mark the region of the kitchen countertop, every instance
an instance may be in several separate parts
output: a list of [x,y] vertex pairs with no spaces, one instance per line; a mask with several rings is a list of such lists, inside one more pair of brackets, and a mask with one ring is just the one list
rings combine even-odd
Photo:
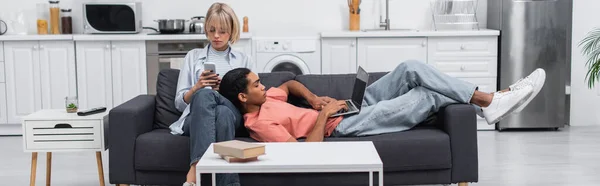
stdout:
[[501,33],[497,30],[487,29],[482,29],[478,30],[443,30],[439,31],[431,30],[393,30],[387,31],[383,30],[365,31],[343,31],[321,32],[321,38],[329,38],[352,37],[370,38],[383,37],[427,37],[460,36],[497,36]]
[[[45,40],[63,40],[86,41],[103,41],[134,40],[132,41],[139,40],[143,41],[146,40],[207,40],[205,34],[168,34],[154,35],[144,32],[145,33],[131,34],[84,34],[62,35],[39,35],[35,34],[29,35],[0,35],[0,41],[8,41]],[[240,39],[250,39],[253,35],[250,33],[241,33]]]

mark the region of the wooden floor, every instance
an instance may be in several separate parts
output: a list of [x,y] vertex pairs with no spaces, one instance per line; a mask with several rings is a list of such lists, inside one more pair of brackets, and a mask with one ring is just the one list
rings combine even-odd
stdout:
[[[479,158],[479,182],[468,185],[497,186],[519,186],[523,185],[542,186],[560,186],[564,185],[577,186],[600,185],[600,126],[591,126],[589,127],[574,127],[563,129],[559,131],[535,131],[519,132],[509,131],[505,132],[485,131],[478,132]],[[52,184],[62,186],[99,185],[95,152],[78,152],[76,153],[52,153]],[[0,137],[0,177],[1,185],[29,185],[31,154],[22,152],[22,137]],[[36,185],[44,185],[45,179],[45,168],[46,160],[45,153],[39,153],[38,162]],[[106,183],[108,186],[108,152],[102,152]]]

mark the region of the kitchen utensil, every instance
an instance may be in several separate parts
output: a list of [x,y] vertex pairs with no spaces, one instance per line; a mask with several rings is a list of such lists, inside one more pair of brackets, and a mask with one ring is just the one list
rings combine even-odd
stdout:
[[0,35],[2,35],[6,33],[8,29],[8,27],[6,23],[7,22],[5,22],[1,20],[0,21]]
[[159,26],[157,30],[153,28],[145,27],[143,28],[147,28],[155,30],[163,34],[170,34],[181,33],[185,31],[185,22],[190,20],[178,19],[160,19],[158,20],[154,20],[156,23],[157,21]]
[[205,21],[204,16],[198,16],[190,18],[192,19],[190,24],[189,27],[189,32],[192,33],[204,34],[205,32],[204,28],[205,26]]
[[246,15],[243,19],[243,32],[249,32],[248,18]]

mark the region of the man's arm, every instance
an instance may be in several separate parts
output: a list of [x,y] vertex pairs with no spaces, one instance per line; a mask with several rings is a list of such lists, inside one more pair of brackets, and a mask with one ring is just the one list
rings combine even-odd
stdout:
[[[347,109],[346,105],[344,101],[335,101],[337,102],[332,102],[327,105],[319,114],[317,118],[316,122],[312,130],[307,137],[305,141],[308,142],[320,142],[324,140],[325,130],[326,123],[328,118],[341,109]],[[288,142],[297,142],[297,140],[292,137],[291,138],[286,141]]]
[[303,99],[310,100],[318,97],[309,90],[301,83],[295,80],[289,80],[283,84],[278,87],[278,88],[283,90],[286,94],[290,95],[290,94],[295,96],[305,98]]

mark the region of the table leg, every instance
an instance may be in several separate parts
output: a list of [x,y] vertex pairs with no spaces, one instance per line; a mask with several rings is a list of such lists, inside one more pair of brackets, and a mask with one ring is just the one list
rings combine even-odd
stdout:
[[100,184],[101,186],[105,186],[104,176],[103,169],[102,160],[102,156],[100,151],[98,151],[97,150],[96,155],[98,170]]
[[384,173],[382,168],[379,172],[379,182],[378,186],[383,186],[383,175]]
[[214,173],[212,173],[212,186],[216,186],[217,182],[216,184],[216,174]]
[[32,155],[31,167],[30,182],[30,186],[35,186],[36,173],[37,157],[38,153],[37,152],[33,152]]
[[52,156],[52,152],[47,152],[46,158],[47,156],[46,167],[46,185],[49,186],[51,185],[51,166]]
[[373,171],[369,171],[369,186],[373,186]]

